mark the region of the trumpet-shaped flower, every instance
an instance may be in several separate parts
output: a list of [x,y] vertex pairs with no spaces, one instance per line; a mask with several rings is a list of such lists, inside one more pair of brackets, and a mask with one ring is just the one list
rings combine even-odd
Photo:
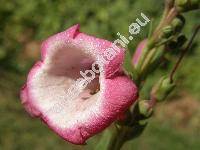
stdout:
[[[98,66],[94,66],[94,62],[102,62],[101,60],[107,49],[113,47],[113,43],[106,40],[97,38],[83,33],[79,32],[79,25],[75,25],[65,31],[52,36],[45,41],[43,43],[41,47],[41,59],[33,66],[28,75],[26,84],[24,86],[21,91],[21,95],[22,103],[27,111],[33,116],[40,118],[54,131],[60,136],[71,143],[78,144],[84,144],[88,138],[103,130],[116,120],[118,116],[128,109],[128,108],[137,98],[138,93],[137,88],[133,81],[126,76],[122,71],[122,65],[124,57],[124,49],[118,48],[113,58],[112,59],[104,58],[107,63],[102,63]],[[75,83],[83,83],[85,88],[80,91],[75,97],[71,97],[68,91],[75,84],[74,88],[81,86]],[[85,79],[80,73],[80,71],[87,77]],[[97,72],[92,73],[91,68]],[[97,71],[99,66],[100,69],[102,71]]]

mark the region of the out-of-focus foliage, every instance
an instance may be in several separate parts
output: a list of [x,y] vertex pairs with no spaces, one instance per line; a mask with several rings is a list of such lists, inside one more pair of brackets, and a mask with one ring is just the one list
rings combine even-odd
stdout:
[[[124,36],[128,36],[128,27],[142,12],[152,19],[154,28],[162,14],[163,6],[163,0],[28,0],[0,0],[0,119],[0,149],[7,150],[36,149],[40,150],[49,149],[78,149],[83,147],[73,147],[65,142],[50,131],[40,121],[29,118],[22,107],[19,100],[19,90],[26,77],[27,72],[33,64],[39,57],[40,43],[49,36],[65,29],[77,23],[81,24],[81,31],[94,35],[98,37],[105,38],[112,41],[118,38],[116,33],[119,32]],[[199,137],[191,132],[187,133],[173,129],[173,125],[169,124],[165,118],[166,123],[160,126],[157,119],[154,119],[151,126],[149,126],[142,137],[127,145],[126,149],[145,149],[149,150],[154,149],[175,149],[179,150],[187,149],[191,149],[195,150],[200,148]],[[179,86],[176,92],[180,93],[183,90],[190,94],[200,98],[200,72],[199,68],[200,64],[200,49],[200,35],[196,42],[187,57],[182,64],[178,76],[178,82]],[[193,27],[199,23],[200,12],[191,12],[185,15],[186,19],[186,25],[183,32],[189,37]],[[141,29],[140,34],[134,37],[128,47],[132,54],[137,43],[148,35],[149,26]],[[164,74],[173,66],[163,66],[159,72],[153,74],[151,79],[147,81],[149,86],[146,90],[148,91],[153,82],[157,80],[159,76]],[[97,144],[96,137],[90,141],[87,149],[92,149]],[[177,56],[169,57],[170,61],[175,62]],[[200,121],[197,119],[196,124]]]

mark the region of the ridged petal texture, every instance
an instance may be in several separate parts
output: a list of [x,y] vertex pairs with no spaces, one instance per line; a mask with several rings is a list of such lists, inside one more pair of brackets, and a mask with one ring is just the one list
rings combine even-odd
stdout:
[[89,83],[87,87],[74,99],[70,99],[67,90],[75,83],[77,79],[81,78],[80,71],[91,69],[92,63],[100,59],[100,55],[108,48],[112,46],[113,43],[103,39],[101,39],[79,32],[79,25],[75,25],[63,32],[57,34],[44,41],[41,47],[41,60],[34,65],[28,75],[26,84],[23,87],[21,91],[21,99],[26,111],[30,113],[32,116],[40,118],[55,132],[64,139],[75,144],[84,144],[88,138],[98,133],[110,125],[114,121],[115,121],[118,115],[123,113],[137,98],[138,93],[137,88],[133,81],[123,74],[121,66],[124,58],[124,49],[120,49],[116,56],[108,63],[101,66],[103,70],[100,74],[96,74],[96,78]]

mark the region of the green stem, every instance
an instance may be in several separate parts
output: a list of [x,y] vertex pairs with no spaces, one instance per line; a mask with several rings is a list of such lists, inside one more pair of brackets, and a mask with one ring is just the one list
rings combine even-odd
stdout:
[[95,150],[120,150],[123,145],[125,141],[126,129],[122,127],[119,128],[119,129],[115,127],[111,128],[110,130],[106,130],[103,135],[101,139],[101,140],[97,146]]
[[188,44],[184,50],[182,50],[182,52],[175,65],[170,74],[170,82],[173,83],[173,77],[182,60],[191,47],[194,39],[200,29],[200,25],[198,25],[195,30],[189,42],[188,43]]
[[117,129],[113,135],[112,140],[111,138],[110,144],[108,148],[108,150],[120,150],[121,146],[122,148],[123,142],[123,138],[122,134],[123,132],[120,128],[119,132]]

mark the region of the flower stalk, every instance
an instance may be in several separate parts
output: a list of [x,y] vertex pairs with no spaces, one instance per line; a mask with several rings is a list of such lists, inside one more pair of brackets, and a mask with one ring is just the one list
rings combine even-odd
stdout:
[[175,65],[170,74],[170,82],[173,83],[173,81],[174,75],[182,60],[186,54],[190,49],[192,45],[193,41],[197,34],[200,29],[200,25],[198,25],[195,30],[192,36],[185,49],[181,51],[181,54]]

